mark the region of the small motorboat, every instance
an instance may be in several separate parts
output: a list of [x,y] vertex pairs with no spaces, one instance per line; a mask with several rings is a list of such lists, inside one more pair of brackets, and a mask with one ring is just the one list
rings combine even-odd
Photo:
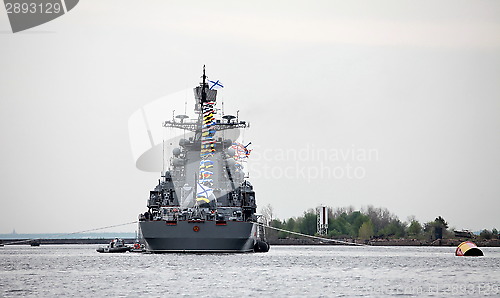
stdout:
[[30,241],[29,244],[34,247],[40,246],[40,240],[36,239],[34,239]]
[[130,252],[144,252],[146,251],[145,248],[144,244],[142,244],[138,241],[137,240],[131,248],[130,247]]
[[97,252],[102,253],[121,253],[130,251],[130,247],[125,245],[124,239],[120,239],[116,238],[115,239],[111,241],[109,245],[105,247],[100,247],[96,249]]

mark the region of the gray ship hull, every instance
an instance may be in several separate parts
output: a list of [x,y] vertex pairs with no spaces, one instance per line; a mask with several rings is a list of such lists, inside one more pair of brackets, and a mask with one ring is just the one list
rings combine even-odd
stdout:
[[256,227],[255,223],[236,221],[228,221],[224,224],[218,224],[214,221],[195,222],[189,221],[179,221],[174,224],[161,220],[159,221],[143,221],[139,223],[143,239],[146,243],[146,250],[154,253],[177,252],[253,252],[255,240]]

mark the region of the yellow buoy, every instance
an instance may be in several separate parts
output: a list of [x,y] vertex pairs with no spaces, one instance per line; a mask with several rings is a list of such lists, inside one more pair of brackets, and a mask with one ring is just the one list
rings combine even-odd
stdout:
[[476,246],[476,244],[470,241],[467,241],[460,243],[456,250],[455,255],[458,256],[483,256],[483,252]]

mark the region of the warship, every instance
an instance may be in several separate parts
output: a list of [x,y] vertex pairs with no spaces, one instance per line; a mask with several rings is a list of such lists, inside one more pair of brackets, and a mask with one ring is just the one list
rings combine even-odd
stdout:
[[139,215],[139,232],[148,252],[156,253],[173,252],[265,252],[269,250],[269,245],[265,238],[264,229],[259,222],[260,217],[256,212],[255,192],[244,171],[244,164],[252,151],[248,147],[228,137],[240,135],[228,132],[247,128],[249,124],[245,121],[241,121],[238,116],[219,114],[220,110],[216,109],[217,91],[214,87],[218,82],[209,81],[203,66],[202,82],[194,90],[195,105],[194,112],[196,116],[191,119],[186,115],[172,115],[172,119],[163,122],[163,128],[181,129],[187,137],[179,139],[178,146],[172,149],[171,156],[168,160],[168,169],[163,171],[157,185],[150,192],[147,202],[147,211]]

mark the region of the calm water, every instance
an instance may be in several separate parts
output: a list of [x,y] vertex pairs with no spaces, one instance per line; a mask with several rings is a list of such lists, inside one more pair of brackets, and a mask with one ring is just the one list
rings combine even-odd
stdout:
[[120,254],[100,254],[94,251],[97,245],[45,245],[34,247],[24,245],[0,247],[0,296],[79,296],[100,297],[105,295],[129,297],[165,297],[182,295],[191,296],[229,297],[240,296],[266,297],[305,296],[317,297],[407,295],[440,297],[445,296],[500,296],[500,248],[482,248],[486,257],[454,257],[454,247],[358,247],[336,246],[273,246],[268,254],[167,254],[159,255],[130,253]]

